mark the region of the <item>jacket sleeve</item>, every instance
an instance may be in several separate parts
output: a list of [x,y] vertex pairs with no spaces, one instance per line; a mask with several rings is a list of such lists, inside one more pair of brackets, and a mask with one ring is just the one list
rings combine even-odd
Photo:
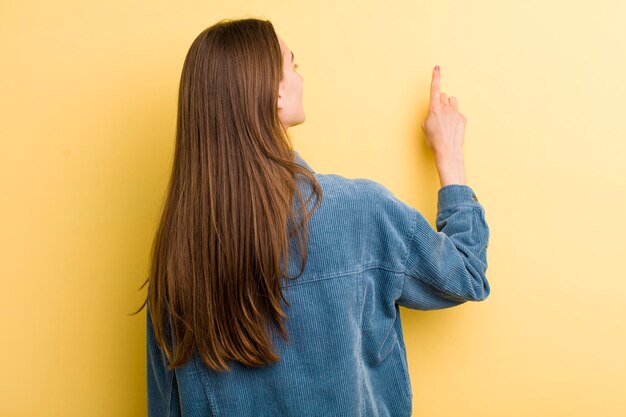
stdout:
[[450,184],[439,189],[435,230],[420,212],[398,199],[382,185],[376,186],[379,202],[376,207],[384,212],[377,215],[378,223],[382,219],[385,237],[397,239],[395,248],[401,248],[395,256],[396,263],[403,273],[404,281],[401,294],[396,303],[407,308],[421,310],[428,310],[449,308],[470,301],[481,301],[487,298],[490,293],[490,287],[486,276],[487,264],[487,250],[489,238],[489,228],[486,222],[484,208],[478,201],[474,192],[469,186],[460,184]]
[[146,322],[147,326],[146,333],[147,363],[147,387],[148,417],[176,417],[180,416],[180,411],[175,371],[167,368],[167,359],[158,346],[155,340],[150,313],[148,309]]

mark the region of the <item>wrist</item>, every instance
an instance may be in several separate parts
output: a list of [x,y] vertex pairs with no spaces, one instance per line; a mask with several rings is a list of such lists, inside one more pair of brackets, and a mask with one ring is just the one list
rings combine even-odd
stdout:
[[464,155],[462,151],[454,152],[447,151],[445,152],[434,152],[435,159],[436,165],[440,165],[461,164],[464,163]]
[[436,157],[436,166],[438,171],[441,187],[452,184],[457,184],[466,185],[464,159],[462,154],[449,154],[440,155]]

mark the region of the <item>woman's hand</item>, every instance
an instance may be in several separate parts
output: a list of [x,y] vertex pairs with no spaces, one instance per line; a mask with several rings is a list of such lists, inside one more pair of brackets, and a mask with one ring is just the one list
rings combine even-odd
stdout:
[[463,146],[466,118],[458,110],[456,97],[449,97],[444,93],[440,92],[440,70],[437,65],[433,70],[431,86],[429,112],[422,126],[429,147],[434,152],[437,169],[442,187],[451,184],[466,184],[463,150]]
[[430,94],[430,102],[428,115],[422,125],[422,129],[426,136],[427,145],[434,152],[436,159],[447,158],[450,156],[462,156],[463,152],[463,145],[465,128],[467,120],[458,110],[457,100],[454,96],[449,97],[444,93],[440,91],[441,79],[440,70],[437,65],[433,70]]

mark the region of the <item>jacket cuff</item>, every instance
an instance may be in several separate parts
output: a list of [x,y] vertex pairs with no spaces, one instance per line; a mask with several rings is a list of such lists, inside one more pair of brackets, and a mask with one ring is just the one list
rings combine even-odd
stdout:
[[437,206],[438,210],[446,209],[447,208],[458,205],[467,205],[479,207],[481,206],[472,188],[466,185],[460,184],[449,184],[439,189],[438,194],[438,202]]

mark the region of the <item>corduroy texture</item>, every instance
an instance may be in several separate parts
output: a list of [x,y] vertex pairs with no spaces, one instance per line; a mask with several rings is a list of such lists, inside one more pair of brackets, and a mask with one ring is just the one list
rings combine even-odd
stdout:
[[[421,310],[444,309],[470,301],[481,301],[488,297],[490,290],[486,275],[489,232],[484,210],[470,186],[454,184],[442,187],[438,193],[438,208],[435,231],[420,212],[396,198],[385,186],[368,179],[350,179],[338,175],[314,173],[325,193],[322,202],[311,218],[309,229],[309,253],[304,275],[284,286],[291,307],[286,307],[289,343],[277,337],[273,339],[281,358],[279,362],[263,368],[248,368],[234,362],[230,373],[217,373],[207,368],[197,354],[184,366],[175,370],[167,370],[165,357],[155,343],[149,313],[147,317],[147,380],[149,417],[266,416],[342,416],[411,416],[412,396],[398,306]],[[299,273],[299,259],[289,263],[289,276]],[[310,166],[296,153],[296,161],[313,172]]]

